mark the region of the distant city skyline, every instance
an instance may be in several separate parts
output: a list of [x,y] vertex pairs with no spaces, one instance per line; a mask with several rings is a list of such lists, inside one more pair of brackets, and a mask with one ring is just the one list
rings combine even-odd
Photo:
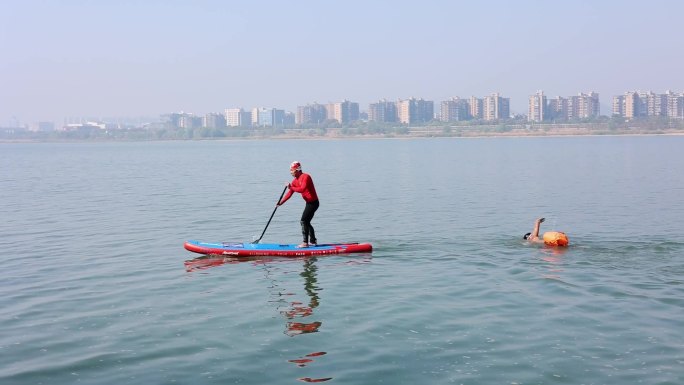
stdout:
[[274,107],[295,113],[299,105],[353,100],[365,110],[375,101],[420,98],[438,103],[456,97],[485,96],[496,92],[510,99],[510,113],[527,114],[529,97],[542,89],[550,98],[593,91],[601,95],[601,114],[610,115],[613,97],[631,90],[660,92],[684,90],[681,68],[684,51],[676,48],[680,39],[684,2],[661,0],[644,3],[633,0],[617,1],[556,3],[537,0],[474,2],[425,1],[419,3],[403,1],[302,1],[294,3],[262,0],[243,2],[196,0],[94,2],[82,0],[45,1],[31,0],[0,1],[0,45],[3,49],[0,64],[0,127],[13,120],[28,124],[47,120],[61,124],[66,117],[153,117],[177,111],[190,111],[200,115],[232,108]]
[[54,126],[78,125],[86,123],[97,126],[105,124],[138,121],[139,126],[170,119],[175,127],[246,127],[291,126],[305,124],[320,124],[327,120],[335,120],[342,125],[358,120],[405,124],[426,123],[434,119],[446,122],[452,122],[472,120],[501,121],[518,116],[526,117],[529,122],[543,122],[552,120],[567,121],[605,116],[618,116],[629,118],[662,116],[677,119],[684,119],[684,92],[675,92],[668,90],[664,93],[635,90],[612,96],[610,105],[607,109],[597,93],[592,91],[578,93],[574,95],[549,97],[542,89],[535,93],[529,96],[527,112],[522,113],[512,112],[510,99],[498,93],[479,97],[474,95],[464,98],[457,96],[441,101],[426,100],[422,98],[398,99],[394,101],[383,99],[370,103],[366,109],[362,109],[359,103],[347,100],[341,102],[325,103],[314,102],[299,106],[293,111],[272,107],[229,107],[222,110],[197,113],[189,111],[168,112],[152,117],[97,117],[93,116],[65,117],[62,122],[44,120],[32,122],[11,121],[7,123],[0,122],[0,127],[31,127],[36,130],[45,131],[45,127]]

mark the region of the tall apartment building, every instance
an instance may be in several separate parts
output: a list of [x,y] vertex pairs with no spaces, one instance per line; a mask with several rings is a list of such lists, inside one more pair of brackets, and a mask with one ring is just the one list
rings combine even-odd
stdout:
[[341,124],[346,124],[355,121],[359,120],[359,105],[360,104],[346,100],[338,103],[331,103],[327,105],[327,114],[328,118],[336,120]]
[[224,115],[219,113],[209,113],[204,116],[202,126],[209,128],[226,128],[226,120]]
[[183,113],[179,118],[177,127],[182,128],[198,128],[202,126],[202,118],[194,115],[195,114],[189,114]]
[[181,113],[174,113],[163,115],[168,120],[168,124],[172,127],[177,128],[198,128],[202,126],[203,121],[202,117],[198,117],[191,113],[179,112]]
[[258,107],[251,110],[251,125],[254,127],[261,127],[272,126],[272,109],[262,107]]
[[614,96],[613,101],[613,115],[624,117],[628,119],[644,117],[667,117],[675,119],[680,118],[684,119],[684,93],[679,94],[669,91],[664,94],[657,94],[653,92],[630,91],[622,95]]
[[557,96],[556,98],[548,99],[547,110],[547,115],[549,120],[557,120],[555,119],[563,120],[567,119],[569,107],[569,102],[568,98]]
[[410,98],[406,100],[399,100],[397,103],[397,109],[399,121],[400,123],[407,124],[425,123],[431,121],[434,116],[434,102],[421,99]]
[[241,108],[228,108],[230,109],[225,109],[224,113],[226,121],[226,125],[229,127],[250,127],[252,123],[252,115],[250,111],[246,111]]
[[581,103],[580,98],[578,95],[568,96],[568,110],[567,119],[570,120],[575,120],[580,119],[579,117],[580,109],[580,105]]
[[559,96],[548,101],[541,90],[536,94],[529,97],[528,120],[538,122],[554,120],[569,120],[599,117],[600,112],[599,94],[594,92],[583,93],[565,98]]
[[568,97],[568,120],[577,119],[582,119],[598,117],[600,114],[599,94],[592,91],[587,94],[581,93],[579,95]]
[[684,93],[677,94],[672,92],[668,90],[665,95],[667,96],[667,117],[673,118],[684,119]]
[[649,115],[649,110],[648,105],[650,100],[653,93],[650,91],[637,91],[639,104],[639,110],[640,114],[638,114],[642,117],[648,117]]
[[618,96],[613,96],[612,109],[612,116],[625,116],[625,95],[616,95]]
[[280,127],[284,126],[285,122],[285,111],[273,108],[266,108],[261,107],[257,108],[253,108],[251,116],[252,120],[252,126],[257,127]]
[[506,119],[510,118],[510,99],[501,97],[499,93],[494,93],[484,98],[484,120],[491,121],[497,120]]
[[646,93],[646,116],[667,116],[668,114],[667,108],[668,104],[668,98],[666,94],[656,94],[650,91]]
[[415,121],[415,111],[414,113],[415,108],[412,104],[410,99],[408,100],[401,100],[397,101],[397,110],[399,122],[405,124],[412,124],[412,117]]
[[530,96],[529,99],[528,117],[528,121],[535,122],[542,122],[546,120],[547,102],[546,96],[542,93],[544,92],[540,90],[535,94]]
[[475,97],[476,96],[471,96],[469,99],[470,117],[473,119],[484,119],[484,103],[483,99]]
[[591,91],[589,94],[583,95],[585,101],[582,109],[580,109],[580,114],[582,118],[596,118],[601,115],[599,94],[595,92]]
[[636,92],[627,92],[624,96],[624,117],[629,118],[635,118],[641,116],[641,103],[639,99],[639,94]]
[[283,127],[286,125],[287,119],[287,115],[285,111],[286,110],[278,109],[274,109],[276,108],[272,109],[273,123],[272,125],[275,127]]
[[395,102],[389,102],[384,99],[378,102],[369,104],[368,113],[368,121],[383,122],[392,123],[398,121],[398,117],[397,106]]
[[467,101],[456,97],[455,97],[449,100],[441,102],[440,111],[440,120],[444,122],[449,122],[460,121],[469,119],[469,106]]
[[313,104],[309,104],[305,106],[299,106],[297,109],[297,113],[295,119],[295,124],[320,124],[328,119],[326,106],[321,104],[315,103]]
[[[628,91],[619,100],[623,103],[622,107],[623,117],[630,119],[648,116],[649,111],[648,106],[649,92],[633,91]],[[616,108],[614,105],[614,111]]]
[[296,123],[296,114],[285,110],[284,114],[284,118],[283,123],[285,127],[293,127]]

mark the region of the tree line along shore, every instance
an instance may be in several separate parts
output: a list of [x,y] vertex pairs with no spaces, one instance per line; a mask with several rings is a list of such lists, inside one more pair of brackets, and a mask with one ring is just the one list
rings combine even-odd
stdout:
[[505,136],[562,136],[585,135],[684,135],[684,120],[652,119],[640,121],[628,121],[611,119],[602,122],[554,123],[509,123],[487,124],[465,124],[437,122],[418,126],[400,126],[370,122],[365,122],[344,126],[281,128],[268,127],[250,128],[181,128],[169,127],[114,129],[86,128],[68,131],[52,131],[46,132],[0,129],[0,141],[6,142],[59,141],[134,141],[179,140],[242,139],[350,138],[365,138],[470,137]]

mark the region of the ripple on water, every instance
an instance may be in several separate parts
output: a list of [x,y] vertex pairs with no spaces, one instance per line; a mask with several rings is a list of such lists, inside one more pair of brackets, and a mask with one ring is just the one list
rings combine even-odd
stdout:
[[[120,384],[125,383],[239,384],[292,383],[329,379],[327,383],[455,384],[683,384],[681,323],[684,297],[681,225],[681,180],[661,167],[681,160],[680,142],[670,138],[567,138],[389,141],[311,141],[305,153],[323,199],[315,221],[321,236],[333,241],[372,241],[375,251],[370,255],[321,257],[316,259],[234,261],[205,265],[203,269],[187,269],[183,262],[194,257],[181,247],[186,239],[247,241],[260,233],[279,191],[272,184],[284,175],[275,165],[302,155],[302,142],[264,141],[18,145],[2,148],[9,175],[0,181],[3,196],[0,246],[5,250],[0,292],[0,383],[23,385],[46,383]],[[572,246],[563,250],[529,246],[519,238],[539,211],[548,216],[545,228],[568,230]],[[297,240],[301,201],[292,201],[279,209],[265,236],[276,242]],[[567,179],[549,181],[526,166],[546,162],[566,165]],[[657,227],[658,234],[643,232]]]

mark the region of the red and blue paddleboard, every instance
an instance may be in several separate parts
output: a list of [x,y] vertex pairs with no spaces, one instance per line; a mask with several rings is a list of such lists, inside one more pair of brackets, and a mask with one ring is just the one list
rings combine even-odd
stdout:
[[345,243],[323,244],[301,248],[294,244],[243,243],[229,242],[211,243],[194,240],[190,240],[184,243],[185,249],[196,253],[208,255],[218,255],[242,257],[265,256],[296,257],[354,253],[368,253],[372,252],[372,245],[369,243]]

